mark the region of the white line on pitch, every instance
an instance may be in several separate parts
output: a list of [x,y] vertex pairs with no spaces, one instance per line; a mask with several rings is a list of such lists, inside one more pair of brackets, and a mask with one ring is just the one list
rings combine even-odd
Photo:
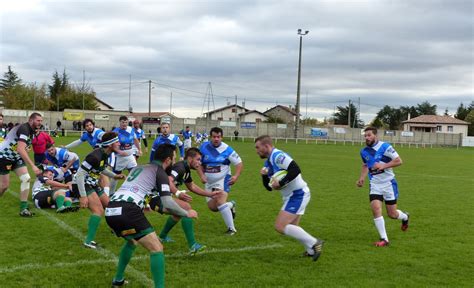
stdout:
[[[53,215],[41,209],[35,210],[40,214],[46,216],[49,220],[53,222],[66,231],[74,237],[78,239],[82,242],[86,237],[79,231]],[[144,284],[151,285],[155,282],[147,277],[147,275],[140,271],[130,266],[127,267],[129,272]],[[108,250],[104,248],[99,247],[98,249],[90,249],[91,251],[95,251],[105,257],[111,259],[108,261],[113,261],[118,262],[118,258],[115,254]],[[15,193],[10,190],[8,190],[9,193],[19,199],[19,195]]]
[[[78,265],[97,265],[111,263],[117,263],[117,259],[99,259],[95,260],[80,260],[73,262],[46,263],[33,263],[3,268],[0,269],[0,273],[11,273],[19,271],[29,270],[29,271],[49,269],[53,268],[74,267]],[[198,254],[200,255],[202,254],[223,253],[234,253],[250,251],[261,250],[265,250],[279,248],[284,246],[280,244],[270,244],[272,245],[253,246],[238,248],[212,249],[206,250]],[[188,253],[172,253],[174,254],[165,255],[166,258],[170,258],[191,257]],[[134,257],[130,260],[134,261],[138,261],[150,258],[148,255],[141,255],[143,256]]]

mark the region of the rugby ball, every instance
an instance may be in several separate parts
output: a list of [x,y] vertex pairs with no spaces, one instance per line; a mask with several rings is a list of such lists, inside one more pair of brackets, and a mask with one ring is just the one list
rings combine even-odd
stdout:
[[287,171],[285,170],[281,170],[276,172],[271,176],[270,180],[270,184],[271,186],[274,181],[278,182],[282,179],[287,175]]

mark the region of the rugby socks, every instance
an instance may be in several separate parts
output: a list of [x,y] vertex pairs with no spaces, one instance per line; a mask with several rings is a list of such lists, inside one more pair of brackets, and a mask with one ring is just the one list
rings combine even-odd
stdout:
[[191,248],[196,242],[194,234],[194,223],[193,219],[187,217],[183,217],[185,218],[182,218],[181,223],[189,248]]
[[110,193],[110,187],[106,186],[107,187],[103,187],[104,192],[107,196],[111,196]]
[[226,204],[228,205],[229,209],[232,209],[234,207],[234,203],[232,202],[227,202]]
[[399,219],[403,221],[406,221],[408,218],[407,214],[400,210],[397,210],[397,211],[399,214],[397,219]]
[[228,204],[229,203],[225,203],[217,207],[222,215],[224,221],[227,227],[233,230],[236,230],[234,226],[234,223],[232,215],[231,209]]
[[96,232],[99,226],[101,220],[101,216],[93,214],[91,214],[88,224],[88,230],[87,237],[85,241],[85,243],[89,243],[95,239]]
[[310,255],[314,254],[314,252],[312,248],[317,241],[317,239],[309,234],[304,229],[299,226],[289,224],[285,226],[284,230],[284,234],[293,238],[294,238],[300,242],[305,246],[306,250]]
[[118,181],[118,180],[112,178],[110,179],[109,192],[109,196],[112,196],[114,194]]
[[72,201],[71,200],[67,200],[64,202],[64,206],[67,207],[71,207],[72,205]]
[[25,209],[28,209],[28,202],[26,201],[20,201],[20,212]]
[[154,281],[154,287],[157,288],[164,288],[165,286],[165,260],[164,255],[162,251],[158,252],[154,252],[150,253],[150,265],[151,271]]
[[59,208],[63,206],[64,204],[65,196],[63,195],[58,195],[55,200],[56,204],[56,208]]
[[164,239],[166,238],[170,230],[176,225],[178,221],[177,221],[171,216],[169,216],[165,224],[165,225],[161,231],[159,235],[159,238]]
[[114,280],[118,281],[122,281],[124,278],[124,274],[126,267],[128,264],[136,248],[136,244],[135,246],[131,241],[126,241],[124,245],[123,245],[120,253],[119,258],[117,269],[117,271],[115,275]]
[[378,232],[380,236],[380,239],[385,239],[387,242],[388,240],[388,238],[386,233],[385,224],[383,216],[381,216],[379,217],[374,219],[374,223]]

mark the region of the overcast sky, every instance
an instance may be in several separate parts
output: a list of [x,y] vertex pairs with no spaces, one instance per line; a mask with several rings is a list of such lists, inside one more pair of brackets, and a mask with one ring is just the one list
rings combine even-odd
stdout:
[[[296,105],[296,95],[299,40],[297,29],[309,30],[309,34],[303,37],[301,92],[301,114],[322,119],[331,115],[337,105],[347,105],[349,100],[361,103],[361,118],[368,123],[382,106],[414,105],[426,101],[438,105],[438,114],[442,114],[446,108],[453,114],[461,102],[468,105],[474,98],[473,1],[450,0],[442,1],[431,0],[323,1],[276,0],[272,1],[103,1],[2,1],[0,10],[1,40],[0,52],[1,74],[10,65],[25,82],[49,83],[53,72],[66,70],[73,83],[81,84],[85,73],[85,80],[94,88],[99,98],[119,110],[127,110],[129,103],[129,80],[131,75],[131,105],[134,111],[148,111],[148,80],[152,80],[152,111],[169,111],[172,92],[172,112],[180,117],[197,117],[203,112],[235,102],[235,94],[240,106],[245,98],[245,108],[263,111],[277,104]],[[213,101],[206,101],[209,81],[212,87]]]

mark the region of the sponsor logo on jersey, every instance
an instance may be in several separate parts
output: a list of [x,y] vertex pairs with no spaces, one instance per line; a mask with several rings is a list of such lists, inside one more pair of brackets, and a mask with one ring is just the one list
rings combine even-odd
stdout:
[[221,167],[219,166],[206,166],[205,171],[205,173],[220,173],[221,171]]
[[283,163],[286,158],[287,157],[283,154],[279,154],[281,155],[278,155],[275,161],[277,164],[283,164]]

